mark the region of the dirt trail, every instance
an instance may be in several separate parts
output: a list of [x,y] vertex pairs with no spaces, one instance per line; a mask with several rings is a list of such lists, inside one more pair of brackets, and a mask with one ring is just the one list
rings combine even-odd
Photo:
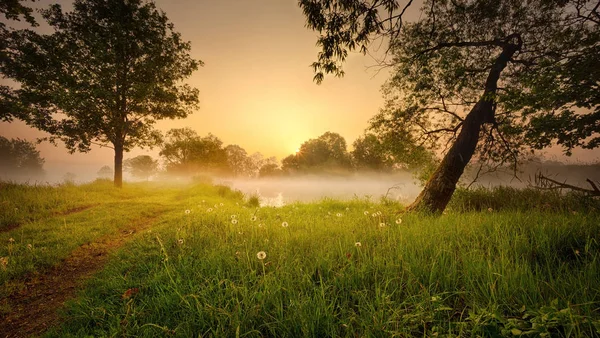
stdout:
[[27,337],[40,335],[53,326],[59,324],[59,318],[57,312],[67,300],[74,298],[77,292],[85,281],[102,268],[111,254],[132,238],[135,233],[145,229],[152,225],[160,214],[142,219],[117,233],[113,233],[99,238],[95,241],[81,246],[75,250],[59,264],[41,274],[25,278],[25,287],[0,301],[4,306],[8,305],[11,310],[6,316],[0,315],[0,337]]
[[[86,205],[72,208],[62,212],[57,212],[51,215],[58,216],[67,216],[76,213],[82,212],[98,205],[100,204],[93,204],[91,205]],[[23,222],[15,222],[17,223],[13,223],[3,226],[5,227],[0,228],[0,233],[7,232],[9,232],[23,225]]]

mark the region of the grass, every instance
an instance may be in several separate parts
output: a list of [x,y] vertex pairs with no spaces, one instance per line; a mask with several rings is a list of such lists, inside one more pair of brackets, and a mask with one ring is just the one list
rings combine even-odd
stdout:
[[[102,231],[109,232],[153,210],[161,210],[161,216],[152,226],[123,247],[63,311],[64,324],[46,334],[51,337],[86,336],[177,336],[254,337],[455,336],[515,336],[594,337],[600,335],[600,217],[594,207],[572,202],[566,207],[541,209],[517,205],[515,201],[529,201],[529,192],[476,193],[484,199],[476,212],[470,203],[479,199],[458,194],[449,213],[440,217],[401,213],[403,207],[393,203],[373,203],[367,200],[340,201],[327,199],[313,203],[288,205],[282,208],[256,207],[253,200],[222,186],[198,185],[189,187],[165,188],[141,185],[125,187],[121,193],[110,190],[113,198],[131,197],[120,204],[109,202],[72,216],[72,226],[79,234],[74,244],[95,237],[86,232],[95,224],[112,224]],[[45,236],[61,232],[60,224],[50,217],[44,221],[27,223],[32,232],[24,232],[23,238],[36,238],[35,229],[44,229]],[[0,248],[0,255],[12,257],[6,273],[9,281],[18,280],[26,261],[15,259],[5,246]],[[48,251],[64,256],[69,249],[49,247]],[[19,240],[20,254],[27,240]],[[266,252],[266,258],[260,260],[257,253]],[[566,202],[544,198],[547,203]],[[2,243],[6,243],[6,234],[0,234]]]

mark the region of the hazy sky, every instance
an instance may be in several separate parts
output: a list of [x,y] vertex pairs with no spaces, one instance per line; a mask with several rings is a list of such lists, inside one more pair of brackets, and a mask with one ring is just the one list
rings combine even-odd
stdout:
[[[305,19],[295,0],[156,0],[158,7],[164,10],[184,39],[192,42],[192,57],[206,62],[187,82],[200,90],[200,109],[186,119],[161,122],[157,126],[162,130],[178,127],[190,127],[203,136],[210,132],[222,139],[225,144],[238,144],[251,153],[259,151],[266,156],[284,157],[294,152],[302,142],[328,131],[336,132],[345,137],[349,145],[363,132],[369,120],[383,104],[380,87],[388,76],[386,71],[376,73],[373,57],[351,54],[345,65],[346,76],[342,78],[327,77],[321,86],[312,82],[313,72],[309,66],[316,58],[318,49],[315,45],[317,33],[305,28]],[[63,148],[41,143],[38,147],[50,167],[65,163],[99,167],[105,164],[112,165],[113,153],[111,149],[93,149],[91,153],[70,155]],[[0,135],[11,138],[18,137],[31,140],[44,135],[20,122],[0,123]],[[578,152],[578,159],[589,160],[598,159],[598,153]],[[150,151],[136,149],[124,158],[146,153],[157,156],[158,150]],[[69,8],[72,1],[58,1],[42,0],[41,5],[58,2]],[[414,7],[412,15],[418,13]]]

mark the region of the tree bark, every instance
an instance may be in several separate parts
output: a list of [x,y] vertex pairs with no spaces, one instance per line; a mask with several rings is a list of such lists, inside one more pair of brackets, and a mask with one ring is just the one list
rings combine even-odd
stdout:
[[114,144],[115,157],[114,158],[114,186],[118,188],[122,188],[122,178],[123,156],[123,145],[121,144]]
[[514,54],[521,46],[521,39],[517,36],[518,43],[506,43],[503,47],[502,53],[497,57],[488,75],[483,93],[479,100],[466,117],[460,132],[454,143],[418,197],[408,208],[408,210],[423,211],[438,214],[444,211],[452,196],[459,180],[476,149],[480,134],[481,127],[485,123],[495,123],[495,100],[497,89],[497,84],[501,73]]

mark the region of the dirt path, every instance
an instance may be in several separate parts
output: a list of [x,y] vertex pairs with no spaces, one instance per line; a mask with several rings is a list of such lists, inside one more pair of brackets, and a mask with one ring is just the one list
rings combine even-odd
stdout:
[[117,233],[110,234],[102,237],[91,243],[85,244],[73,251],[69,256],[56,266],[41,274],[27,278],[24,283],[25,287],[21,290],[0,301],[10,307],[11,311],[5,316],[0,316],[0,337],[26,337],[40,335],[59,322],[57,311],[66,301],[75,297],[77,292],[84,282],[103,267],[110,255],[132,238],[135,233],[145,229],[152,225],[161,214],[142,219]]
[[[51,215],[58,216],[67,216],[75,213],[82,212],[98,205],[100,204],[93,204],[91,205],[86,205],[72,208],[62,212],[57,212]],[[9,232],[23,225],[23,222],[17,222],[15,223],[11,223],[1,228],[0,229],[0,233],[7,232]]]

